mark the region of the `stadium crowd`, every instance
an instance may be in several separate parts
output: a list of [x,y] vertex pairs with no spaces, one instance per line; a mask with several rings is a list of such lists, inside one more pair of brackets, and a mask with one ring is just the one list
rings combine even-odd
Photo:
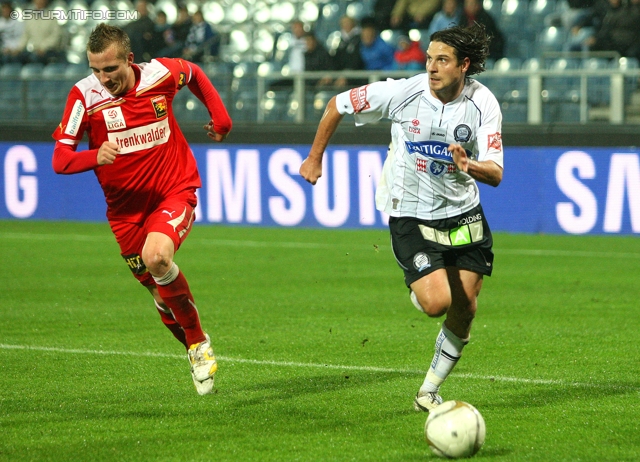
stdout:
[[[156,57],[181,57],[201,65],[238,121],[295,121],[316,119],[330,94],[369,82],[367,74],[397,71],[420,72],[425,67],[425,53],[431,33],[455,25],[482,24],[492,37],[486,68],[497,72],[538,69],[566,69],[588,69],[585,52],[605,52],[596,69],[637,69],[640,55],[640,0],[442,0],[415,2],[411,0],[285,0],[275,3],[210,0],[29,0],[2,0],[0,23],[0,87],[13,89],[0,92],[0,120],[17,111],[21,118],[43,117],[39,108],[44,104],[55,114],[76,77],[88,71],[85,46],[88,35],[101,21],[94,19],[84,21],[41,19],[20,20],[29,9],[46,11],[79,9],[127,12],[128,18],[105,22],[122,27],[129,33],[136,62],[146,62]],[[548,104],[544,108],[546,121],[565,120],[575,122],[583,119],[578,98],[579,77],[567,78],[558,86],[559,78],[547,78]],[[502,103],[505,120],[518,123],[527,122],[527,78],[511,79],[485,75],[486,81]],[[589,106],[608,107],[610,100],[609,77],[588,80]],[[174,104],[177,113],[193,121],[202,115],[186,92],[179,94]],[[294,74],[305,71],[317,71],[321,77],[305,78],[305,103],[294,93]],[[637,77],[626,76],[624,87],[624,104],[629,104],[637,87]],[[550,52],[579,52],[580,59],[549,58]],[[279,74],[266,79],[266,93],[257,94],[258,78],[272,72]],[[37,95],[46,85],[47,90],[43,101]],[[17,78],[23,84],[14,86]]]
[[[348,15],[346,7],[339,10],[344,13],[332,23],[322,16],[322,9],[331,2],[318,3],[317,21],[294,20],[291,24],[289,59],[296,61],[291,70],[365,70],[420,69],[424,59],[422,51],[432,33],[454,25],[481,23],[493,38],[490,59],[494,61],[505,56],[517,57],[513,43],[521,38],[517,28],[522,22],[509,22],[505,16],[507,11],[518,7],[518,2],[526,2],[528,10],[523,14],[524,21],[533,14],[534,5],[548,0],[505,0],[501,3],[486,0],[487,4],[503,6],[485,10],[482,0],[369,0],[368,7],[359,9],[359,15]],[[155,57],[182,57],[195,61],[218,60],[221,44],[228,41],[228,31],[218,31],[213,23],[207,21],[198,5],[204,6],[207,2],[183,4],[176,1],[174,19],[171,23],[160,1],[138,0],[135,4],[138,18],[123,26],[131,37],[136,61],[146,61]],[[555,27],[568,33],[561,49],[565,51],[593,50],[618,52],[622,56],[640,59],[640,0],[559,0],[543,17],[539,27]],[[21,21],[12,18],[12,12],[25,9],[46,10],[53,7],[64,8],[64,0],[55,0],[51,6],[48,0],[19,1],[3,0],[0,21],[0,40],[2,44],[2,63],[19,62],[65,62],[70,32],[61,21],[38,18]],[[420,32],[418,41],[409,39],[412,29]],[[330,46],[328,38],[337,34],[341,37]],[[275,45],[273,53],[267,53],[265,60],[276,59]],[[316,59],[326,49],[330,59]],[[304,66],[304,53],[308,50],[309,66]],[[275,41],[285,35],[274,30]],[[342,0],[343,6],[359,3]],[[307,40],[315,40],[311,47],[307,47]],[[309,34],[315,35],[315,39],[309,39]]]

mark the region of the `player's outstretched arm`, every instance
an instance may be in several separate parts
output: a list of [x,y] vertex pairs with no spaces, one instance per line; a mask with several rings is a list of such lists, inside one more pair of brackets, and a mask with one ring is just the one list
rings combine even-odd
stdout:
[[322,161],[325,149],[343,117],[344,116],[338,112],[335,95],[328,103],[317,130],[312,147],[307,158],[303,162],[300,168],[300,175],[307,181],[314,186],[322,174]]
[[473,178],[478,181],[495,187],[499,185],[502,179],[503,172],[503,168],[491,160],[483,161],[477,161],[469,159],[463,147],[458,144],[451,144],[448,150],[452,152],[454,161],[459,170],[467,173]]
[[193,63],[188,63],[193,73],[192,77],[187,85],[189,89],[206,107],[212,119],[204,128],[211,139],[218,142],[224,140],[232,128],[232,121],[225,106],[219,94],[202,69]]

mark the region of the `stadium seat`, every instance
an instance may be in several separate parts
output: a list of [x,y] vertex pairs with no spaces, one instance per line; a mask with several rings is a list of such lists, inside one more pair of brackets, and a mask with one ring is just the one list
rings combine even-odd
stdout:
[[9,63],[3,65],[0,68],[0,78],[14,78],[19,76],[22,69],[22,63]]
[[298,18],[304,22],[311,23],[315,23],[318,19],[320,14],[317,2],[309,0],[302,3],[299,8]]
[[502,0],[483,0],[483,7],[492,17],[496,21],[500,21],[501,12],[502,8]]
[[[610,77],[607,75],[599,76],[587,76],[587,98],[588,104],[597,106],[602,105],[608,105],[610,101]],[[596,58],[591,58],[583,61],[582,64],[582,68],[586,70],[595,72],[610,69],[610,62],[608,59]]]
[[340,27],[339,19],[346,12],[337,1],[329,1],[318,4],[319,14],[316,24],[316,33],[318,37],[326,37],[333,32],[339,31]]
[[275,43],[275,39],[270,27],[259,27],[254,30],[253,38],[254,36],[253,44],[253,48],[257,51],[266,56],[269,56],[273,52]]
[[[624,79],[624,98],[627,103],[631,100],[633,94],[639,87],[640,82],[637,76],[626,76]],[[626,57],[622,57],[617,60],[618,61],[613,63],[613,67],[619,69],[623,71],[632,70],[637,70],[640,66],[638,58]]]
[[234,121],[238,121],[253,122],[257,121],[257,94],[254,88],[252,91],[246,90],[241,91],[234,95],[233,103],[230,109],[231,116]]
[[[264,1],[260,0],[255,3],[252,10],[253,12],[253,21],[258,25],[264,25],[268,23],[272,19],[270,6]],[[278,18],[272,18],[277,21]]]
[[561,93],[580,88],[580,77],[576,75],[567,75],[565,71],[570,71],[580,69],[580,61],[576,59],[557,58],[548,61],[548,69],[554,72],[554,75],[545,77],[544,88],[551,88]]
[[267,91],[263,96],[260,105],[264,118],[264,122],[275,122],[287,120],[287,104],[289,100],[291,92],[286,90],[280,90],[278,91]]
[[88,64],[80,63],[82,64],[68,64],[65,70],[65,77],[68,79],[73,79],[78,80],[91,74],[91,70],[89,68]]
[[244,23],[248,17],[248,12],[247,8],[243,3],[239,2],[231,2],[229,6],[225,9],[225,20],[232,25],[236,25]]
[[202,4],[201,8],[203,15],[204,19],[209,23],[216,25],[224,22],[226,18],[225,14],[225,10],[219,2],[215,1],[207,1]]
[[517,58],[503,58],[496,61],[493,67],[493,72],[491,77],[487,77],[486,84],[492,91],[498,100],[502,101],[507,97],[509,92],[523,88],[526,90],[526,79],[510,75],[510,71],[519,70],[522,64],[521,60]]
[[538,34],[535,45],[536,45],[536,56],[541,56],[546,53],[551,52],[558,52],[562,50],[567,38],[568,33],[564,28],[551,26],[550,27],[546,27]]
[[18,63],[11,63],[0,66],[0,119],[5,120],[11,120],[15,119],[21,115],[22,91],[22,82],[20,79],[20,73],[22,69],[22,64]]
[[527,18],[528,0],[504,0],[502,3],[500,16],[498,22],[500,28],[507,37],[507,40],[513,36],[517,36],[522,33]]

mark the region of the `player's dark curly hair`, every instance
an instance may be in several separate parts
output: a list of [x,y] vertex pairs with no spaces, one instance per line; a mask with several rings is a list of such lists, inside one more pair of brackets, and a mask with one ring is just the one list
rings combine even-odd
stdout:
[[459,63],[467,56],[470,61],[470,66],[466,74],[468,76],[479,74],[485,70],[485,62],[489,54],[489,46],[491,38],[486,32],[485,27],[476,22],[472,25],[467,27],[459,26],[449,28],[435,32],[431,35],[430,40],[444,43],[454,49]]
[[87,51],[94,54],[103,53],[111,44],[116,44],[118,49],[117,54],[117,58],[126,60],[131,50],[131,44],[130,39],[126,32],[123,29],[103,23],[101,23],[91,32],[87,45]]

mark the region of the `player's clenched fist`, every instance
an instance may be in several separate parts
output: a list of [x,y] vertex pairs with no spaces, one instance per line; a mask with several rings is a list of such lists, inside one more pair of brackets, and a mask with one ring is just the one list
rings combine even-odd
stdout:
[[322,175],[322,163],[316,160],[311,158],[307,158],[301,165],[299,172],[304,179],[313,185],[315,185],[317,181]]
[[203,127],[207,132],[208,137],[217,142],[219,142],[224,141],[227,137],[228,134],[224,134],[218,133],[214,130],[214,126],[212,122],[211,122]]
[[108,141],[104,141],[98,151],[97,157],[97,161],[98,165],[113,164],[117,155],[119,154],[120,148],[117,144]]

